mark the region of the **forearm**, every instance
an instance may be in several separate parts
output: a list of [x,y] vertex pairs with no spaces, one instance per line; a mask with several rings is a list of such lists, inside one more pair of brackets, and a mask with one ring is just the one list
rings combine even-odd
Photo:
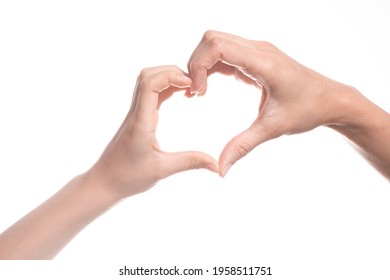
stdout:
[[355,144],[359,152],[381,173],[390,180],[390,115],[379,107],[360,94],[356,89],[349,88],[342,98],[341,105],[338,110],[342,111],[342,116],[337,123],[328,126],[337,131],[345,136]]
[[122,125],[97,162],[88,172],[75,178],[58,192],[41,205],[12,226],[0,235],[0,259],[49,259],[54,257],[72,238],[91,222],[119,201],[130,196],[147,191],[160,180],[176,173],[192,169],[205,168],[218,173],[218,165],[217,161],[205,153],[193,151],[170,153],[160,150],[156,137],[156,131],[158,116],[158,107],[175,92],[183,90],[190,87],[192,81],[182,70],[175,66],[161,66],[145,69],[140,73],[134,93],[132,105]]
[[66,185],[58,192],[38,207],[24,217],[0,235],[0,259],[51,259],[76,235],[91,222],[117,202],[108,194],[104,193],[103,189],[96,187],[95,182],[90,178],[84,174],[76,177]]

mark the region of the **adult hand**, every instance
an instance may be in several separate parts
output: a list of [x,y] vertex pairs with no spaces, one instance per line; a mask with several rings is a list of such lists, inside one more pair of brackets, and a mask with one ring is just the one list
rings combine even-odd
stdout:
[[103,153],[101,157],[87,174],[116,197],[122,198],[145,191],[154,185],[157,181],[175,173],[192,169],[205,168],[218,173],[218,163],[210,156],[204,153],[192,151],[172,153],[165,152],[160,149],[155,133],[158,120],[158,109],[162,103],[171,96],[174,92],[184,90],[190,87],[192,81],[184,72],[175,66],[163,66],[145,69],[139,75],[133,96],[132,104],[128,114],[118,131]]
[[[207,31],[192,55],[188,63],[189,74],[193,81],[189,94],[205,94],[207,86],[207,76],[214,72],[218,72],[228,75],[233,75],[238,79],[262,89],[262,97],[257,118],[247,129],[232,139],[225,147],[220,156],[220,173],[223,177],[232,165],[258,145],[266,141],[280,136],[284,134],[291,134],[305,132],[321,125],[341,122],[343,117],[340,111],[343,103],[348,100],[348,96],[357,94],[352,88],[336,82],[300,64],[271,44],[266,42],[249,40],[229,34],[213,31]],[[338,94],[343,91],[343,95]]]

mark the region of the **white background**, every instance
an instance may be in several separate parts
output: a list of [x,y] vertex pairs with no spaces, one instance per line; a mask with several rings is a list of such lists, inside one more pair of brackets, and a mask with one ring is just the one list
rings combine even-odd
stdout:
[[[356,87],[375,103],[390,112],[389,82],[390,48],[390,7],[386,1],[170,1],[0,1],[0,231],[5,229],[55,192],[76,175],[88,169],[98,157],[119,126],[129,107],[134,84],[140,70],[145,67],[174,63],[185,70],[189,57],[206,30],[215,29],[248,38],[269,41],[300,62],[334,79]],[[388,183],[356,153],[343,137],[326,128],[319,128],[307,134],[282,137],[260,146],[234,166],[224,180],[204,170],[184,173],[168,178],[146,193],[128,199],[98,219],[74,239],[58,256],[55,262],[0,262],[0,279],[21,279],[28,276],[43,279],[83,279],[126,279],[117,275],[123,265],[148,267],[171,266],[210,268],[214,266],[271,266],[274,276],[268,279],[390,279],[390,245],[390,191]],[[179,92],[161,108],[158,138],[163,149],[173,151],[192,149],[206,152],[217,158],[225,143],[234,135],[249,125],[256,115],[260,92],[230,78],[216,75],[209,78],[208,94],[203,98],[185,99]]]

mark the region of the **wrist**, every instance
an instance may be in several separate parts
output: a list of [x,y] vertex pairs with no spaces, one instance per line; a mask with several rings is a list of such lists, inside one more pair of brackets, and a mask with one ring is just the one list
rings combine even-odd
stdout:
[[109,180],[100,174],[100,172],[93,167],[86,172],[78,176],[80,181],[82,182],[82,186],[91,198],[92,196],[96,202],[104,207],[109,208],[117,203],[123,199],[120,195],[113,191]]
[[108,203],[114,204],[126,198],[134,195],[143,192],[153,186],[154,182],[144,182],[146,181],[142,173],[127,167],[121,167],[119,168],[107,163],[108,162],[101,159],[95,163],[88,171],[81,175],[86,183],[88,190],[92,193]]
[[324,125],[328,126],[332,128],[337,128],[343,130],[361,130],[366,128],[370,122],[370,116],[375,110],[372,103],[360,93],[357,89],[343,84],[337,83],[333,88],[326,93],[329,98],[331,103],[329,117]]
[[390,119],[390,115],[365,97],[356,89],[352,87],[344,85],[340,85],[339,89],[335,93],[336,106],[334,106],[333,118],[325,125],[333,129],[334,129],[348,137],[355,135],[363,136],[365,134],[370,134],[374,131],[385,129],[388,129]]

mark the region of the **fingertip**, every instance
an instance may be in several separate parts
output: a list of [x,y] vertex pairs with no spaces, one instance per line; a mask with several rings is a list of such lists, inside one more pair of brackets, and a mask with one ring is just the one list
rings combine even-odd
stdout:
[[227,144],[223,150],[220,155],[219,162],[220,175],[221,177],[225,177],[228,172],[231,168],[239,159],[243,157],[243,155],[236,152],[237,148],[235,141],[234,142],[234,139]]
[[192,79],[184,73],[183,73],[176,78],[177,79],[171,80],[170,84],[176,87],[181,88],[190,88],[192,84]]
[[228,163],[226,164],[220,168],[220,173],[219,173],[221,177],[225,177],[227,173],[232,166],[234,164],[230,163]]
[[201,96],[205,95],[206,90],[207,86],[207,85],[206,81],[205,81],[199,85],[198,86],[199,82],[197,84],[194,80],[190,88],[190,93],[194,96]]
[[195,96],[199,94],[200,93],[199,90],[198,90],[193,86],[191,86],[190,89],[190,94],[191,96]]
[[215,174],[220,174],[219,165],[216,163],[212,163],[208,164],[204,167],[207,169],[212,172],[217,173]]
[[186,90],[184,96],[188,98],[191,98],[195,96],[191,93],[191,92],[189,88],[187,89]]
[[226,175],[232,166],[238,159],[235,158],[234,155],[231,150],[232,148],[230,144],[226,145],[222,152],[221,152],[219,160],[219,164],[220,176],[222,177],[226,176]]
[[263,142],[262,140],[263,138],[261,134],[255,126],[251,126],[251,127],[242,132],[229,141],[221,152],[219,160],[221,173],[221,176],[225,176],[233,164],[244,157],[254,149],[258,145]]
[[[220,173],[219,164],[214,158],[209,155],[202,152],[196,152],[199,160],[199,163],[198,168],[203,168],[208,170],[214,173],[218,174]],[[193,169],[197,169],[196,167]]]
[[190,93],[194,95],[196,95],[200,94],[205,91],[206,86],[207,82],[207,72],[203,69],[200,70],[202,71],[194,71],[190,72],[190,76],[192,80],[192,83],[190,89]]

